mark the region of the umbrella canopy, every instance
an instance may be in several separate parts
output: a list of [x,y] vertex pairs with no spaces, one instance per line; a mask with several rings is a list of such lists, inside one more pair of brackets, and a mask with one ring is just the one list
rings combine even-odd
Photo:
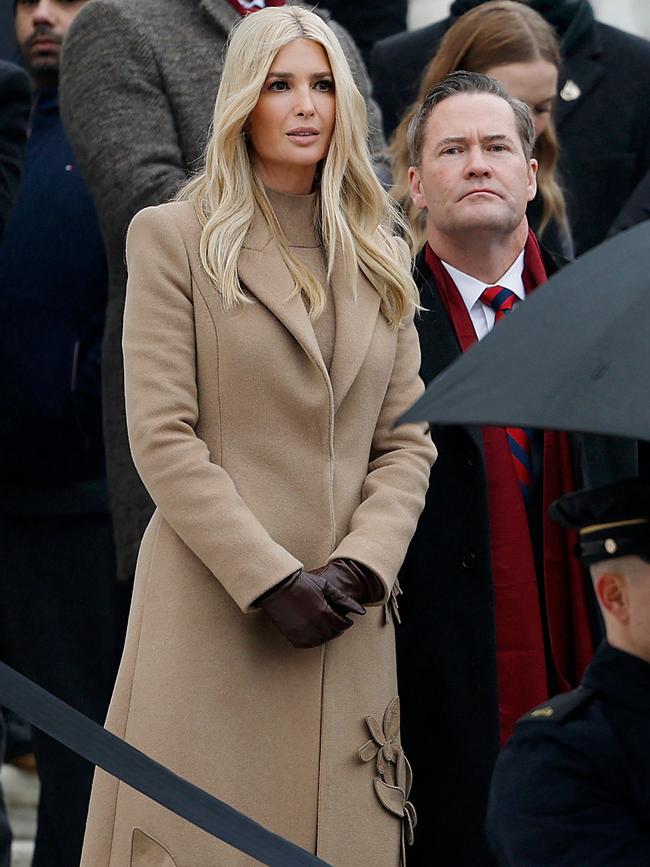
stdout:
[[434,379],[423,395],[401,419],[400,423],[426,420],[435,424],[512,425],[650,439],[650,220],[605,242],[560,271],[494,328],[492,332]]

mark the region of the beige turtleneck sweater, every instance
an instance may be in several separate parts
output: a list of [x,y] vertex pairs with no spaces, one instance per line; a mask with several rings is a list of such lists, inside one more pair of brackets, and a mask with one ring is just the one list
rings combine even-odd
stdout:
[[326,368],[330,369],[335,343],[335,321],[334,298],[327,276],[323,246],[316,229],[315,214],[317,194],[301,195],[294,195],[282,193],[266,188],[266,192],[275,214],[287,238],[291,252],[313,275],[325,290],[326,296],[325,310],[317,320],[312,322],[315,334]]

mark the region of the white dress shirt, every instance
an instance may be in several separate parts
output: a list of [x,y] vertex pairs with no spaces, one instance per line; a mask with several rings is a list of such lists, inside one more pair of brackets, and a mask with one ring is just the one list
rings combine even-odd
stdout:
[[524,256],[524,249],[504,275],[493,283],[485,283],[455,268],[442,260],[442,264],[449,274],[457,287],[469,312],[477,337],[480,341],[493,328],[495,320],[495,311],[489,306],[480,301],[480,297],[486,288],[497,285],[509,289],[522,301],[525,297],[525,290],[523,282]]

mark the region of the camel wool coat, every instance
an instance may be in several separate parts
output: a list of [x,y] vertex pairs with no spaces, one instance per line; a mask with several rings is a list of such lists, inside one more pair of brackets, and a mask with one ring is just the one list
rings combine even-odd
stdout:
[[[293,284],[265,221],[258,212],[239,258],[239,274],[252,302],[225,313],[197,255],[201,230],[190,203],[172,203],[142,210],[131,223],[127,244],[128,285],[124,329],[126,401],[130,442],[136,466],[157,507],[140,548],[126,644],[106,727],[172,770],[337,867],[397,867],[401,858],[402,818],[409,787],[400,745],[393,624],[384,605],[369,608],[342,637],[316,649],[296,650],[251,603],[299,567],[314,568],[336,557],[349,557],[373,569],[384,581],[386,603],[422,509],[435,450],[422,425],[392,425],[421,392],[419,343],[412,318],[400,329],[391,329],[380,313],[377,291],[360,275],[356,302],[344,272],[332,275],[337,333],[330,372],[326,369],[302,299],[290,297]],[[81,867],[233,867],[254,862],[98,770],[91,801]],[[401,777],[376,754],[384,741]]]

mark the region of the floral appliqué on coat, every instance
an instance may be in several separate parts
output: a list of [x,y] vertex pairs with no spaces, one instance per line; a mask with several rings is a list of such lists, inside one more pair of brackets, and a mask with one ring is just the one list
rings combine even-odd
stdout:
[[377,776],[374,781],[374,789],[381,804],[392,814],[402,819],[402,864],[405,865],[405,844],[413,845],[414,831],[417,821],[416,813],[412,803],[408,799],[412,784],[412,771],[409,763],[399,742],[400,720],[400,707],[399,698],[394,698],[385,711],[382,725],[372,716],[366,716],[366,722],[371,738],[359,750],[359,757],[364,762],[376,761]]
[[398,579],[396,579],[393,586],[387,601],[384,607],[385,623],[388,624],[394,621],[398,624],[401,624],[401,618],[399,612],[399,608],[398,597],[403,593]]

